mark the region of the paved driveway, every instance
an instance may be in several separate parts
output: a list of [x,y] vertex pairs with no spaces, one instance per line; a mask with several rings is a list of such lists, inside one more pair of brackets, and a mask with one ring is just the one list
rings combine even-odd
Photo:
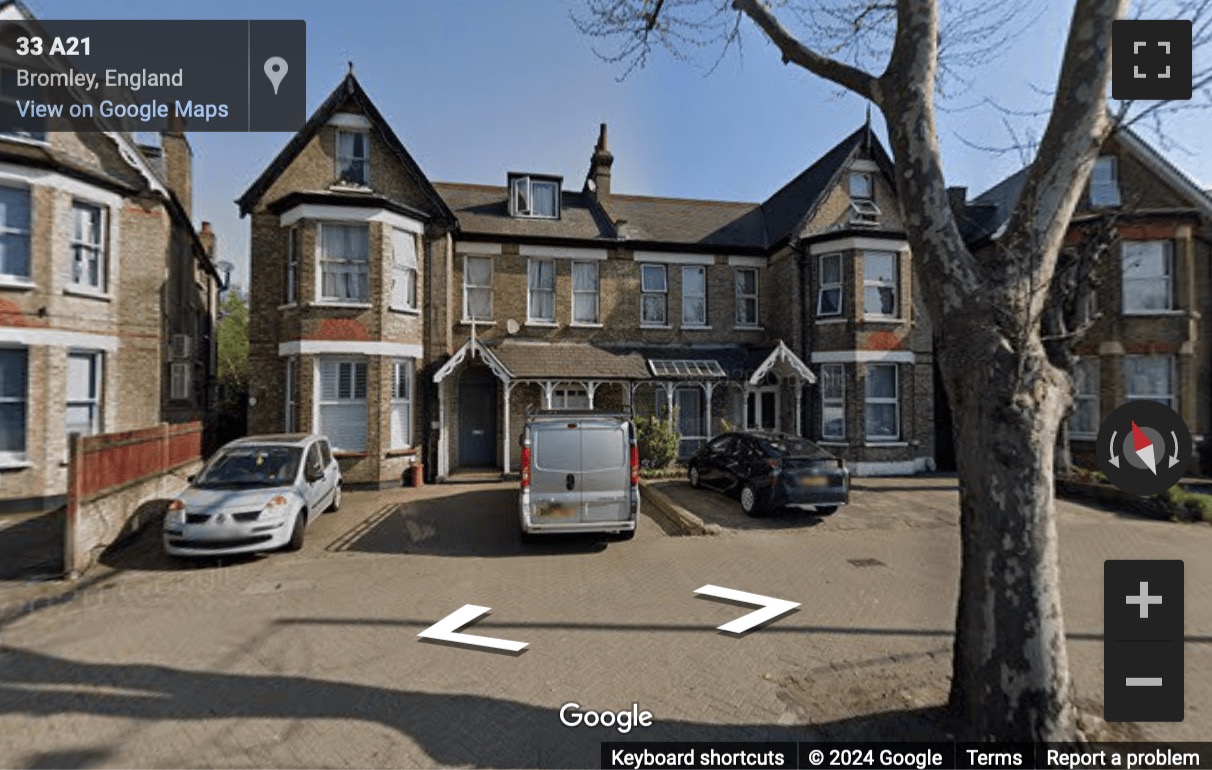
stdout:
[[[473,485],[347,494],[345,508],[314,523],[303,552],[181,566],[160,556],[150,541],[106,558],[112,571],[73,599],[35,608],[0,627],[0,766],[597,766],[600,740],[939,738],[953,622],[958,548],[953,489],[935,479],[884,480],[855,493],[855,503],[813,526],[752,529],[714,537],[671,538],[647,518],[630,543],[578,538],[522,546],[514,531],[513,491],[510,485]],[[1107,558],[1187,558],[1187,715],[1185,723],[1147,726],[1147,738],[1205,739],[1212,694],[1212,528],[1126,519],[1062,503],[1060,521],[1066,618],[1079,700],[1093,710],[1101,701],[1101,562]],[[741,639],[714,630],[745,610],[692,596],[694,589],[708,583],[802,602],[801,610]],[[530,643],[517,657],[418,641],[416,634],[466,603],[492,607],[491,615],[465,631]],[[561,726],[557,711],[570,700],[595,709],[627,709],[633,702],[655,714],[655,727],[627,734]]]

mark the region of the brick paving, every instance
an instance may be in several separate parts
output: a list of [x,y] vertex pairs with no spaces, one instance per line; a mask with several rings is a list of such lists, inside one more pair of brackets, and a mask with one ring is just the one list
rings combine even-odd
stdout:
[[[0,627],[0,766],[598,766],[598,741],[621,737],[611,730],[562,727],[556,710],[570,700],[592,709],[625,709],[635,702],[654,713],[656,726],[621,736],[624,740],[806,738],[835,735],[845,723],[848,693],[871,691],[911,669],[920,673],[874,705],[876,711],[927,705],[948,665],[958,551],[954,482],[929,478],[864,480],[851,505],[830,516],[752,523],[718,536],[671,538],[647,518],[630,543],[576,538],[525,546],[517,540],[512,485],[484,484],[346,494],[344,509],[314,523],[303,552],[182,566],[162,556],[148,540],[108,559],[112,577],[66,601],[25,614]],[[1212,564],[1201,558],[1212,544],[1212,527],[1136,520],[1061,502],[1062,572],[1071,655],[1080,699],[1101,702],[1102,560],[1109,558],[1185,558],[1187,563],[1187,720],[1142,728],[1150,739],[1205,739],[1212,706]],[[691,595],[706,582],[802,602],[801,610],[739,640],[714,629],[745,610]],[[513,656],[420,642],[415,634],[467,603],[492,607],[491,614],[465,631],[528,642],[526,652]],[[706,520],[735,503],[721,496],[679,488],[678,498]]]

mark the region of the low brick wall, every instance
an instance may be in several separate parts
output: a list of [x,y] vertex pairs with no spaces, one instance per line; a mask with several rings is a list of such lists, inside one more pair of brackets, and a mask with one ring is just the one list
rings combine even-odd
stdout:
[[654,519],[669,534],[684,536],[708,535],[719,534],[721,528],[717,525],[709,525],[660,490],[663,483],[686,483],[666,480],[645,480],[640,481],[642,512]]
[[188,477],[200,471],[203,462],[199,459],[183,464],[153,477],[133,482],[128,485],[81,502],[77,512],[75,526],[67,528],[66,536],[70,539],[66,552],[71,555],[70,562],[64,565],[67,577],[77,577],[95,564],[105,550],[132,537],[150,526],[158,526],[166,512],[168,503],[188,486]]
[[1160,520],[1170,520],[1173,515],[1165,501],[1150,497],[1142,497],[1124,492],[1110,485],[1066,479],[1056,479],[1056,492],[1058,497],[1084,502],[1113,511],[1134,514]]

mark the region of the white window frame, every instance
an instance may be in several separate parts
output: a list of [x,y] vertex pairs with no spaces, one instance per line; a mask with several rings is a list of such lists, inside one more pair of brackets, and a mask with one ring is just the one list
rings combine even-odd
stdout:
[[[681,273],[682,283],[681,322],[682,328],[709,328],[709,317],[708,297],[709,291],[707,265],[687,265],[682,267]],[[688,308],[687,301],[693,299],[702,299],[702,319],[688,319]],[[697,274],[702,276],[702,294],[691,294],[687,289],[687,276]]]
[[[337,129],[336,134],[335,156],[336,160],[336,179],[340,182],[366,187],[371,185],[370,148],[371,144],[369,132],[359,130]],[[352,136],[359,135],[363,136],[363,145],[365,152],[365,156],[357,156],[344,153],[342,149],[342,136]],[[364,171],[364,180],[358,180],[348,179],[343,176],[343,167],[346,160],[360,164]]]
[[[317,256],[316,295],[319,302],[329,304],[366,305],[370,303],[370,279],[371,275],[370,264],[370,238],[369,225],[364,222],[329,221],[317,223],[317,231],[316,252]],[[348,298],[324,294],[324,277],[326,264],[341,265],[356,265],[360,263],[365,272],[367,289],[365,296]],[[326,256],[324,248],[324,229],[337,227],[360,229],[365,230],[367,245],[365,259],[361,260],[345,256],[337,258]]]
[[[853,200],[858,200],[873,201],[875,196],[875,180],[874,176],[871,172],[857,171],[850,171],[848,178],[848,191],[849,197]],[[855,194],[855,183],[857,179],[862,179],[866,180],[867,194]]]
[[[396,358],[391,360],[391,378],[390,449],[408,449],[414,445],[414,428],[413,411],[415,380],[415,358]],[[398,432],[399,415],[403,416],[404,427]],[[400,388],[403,383],[403,396]]]
[[[641,326],[655,327],[660,328],[668,326],[668,305],[669,283],[668,270],[666,265],[657,263],[640,263],[641,301]],[[645,298],[648,296],[660,296],[663,308],[660,320],[645,319],[644,315],[646,306]],[[658,290],[649,287],[644,275],[650,270],[660,271],[662,288]]]
[[[745,430],[772,430],[776,431],[780,429],[781,401],[780,389],[777,384],[747,388],[746,392],[745,401],[743,405]],[[765,426],[764,412],[762,400],[762,395],[768,393],[773,395],[774,410],[773,421],[769,427]],[[753,399],[753,420],[750,420],[749,411],[749,399]]]
[[1127,368],[1131,362],[1142,360],[1157,360],[1165,362],[1168,380],[1168,392],[1165,396],[1165,403],[1173,410],[1178,411],[1178,400],[1176,390],[1177,381],[1175,356],[1170,355],[1125,355],[1122,360],[1122,373],[1125,397],[1125,401],[1149,400],[1160,401],[1158,395],[1137,393],[1131,391],[1131,379],[1128,375]]
[[[1152,239],[1150,240],[1124,240],[1120,242],[1121,260],[1121,306],[1123,315],[1152,315],[1170,313],[1174,308],[1174,269],[1175,265],[1173,241],[1165,239]],[[1129,259],[1129,247],[1138,245],[1147,246],[1159,243],[1163,249],[1165,274],[1161,276],[1141,278],[1126,278],[1126,264]],[[1137,308],[1129,305],[1129,297],[1140,296],[1135,292],[1130,290],[1130,285],[1137,285],[1148,282],[1162,282],[1165,287],[1166,306],[1162,308]]]
[[[1096,357],[1080,358],[1074,366],[1074,391],[1073,395],[1074,409],[1069,421],[1069,433],[1072,438],[1087,439],[1095,439],[1101,421],[1100,406],[1100,359]],[[1093,408],[1093,417],[1090,423],[1090,430],[1080,430],[1074,426],[1083,410]],[[1086,373],[1080,384],[1076,375],[1079,369],[1084,369]],[[1078,387],[1083,383],[1087,386],[1085,392]]]
[[[491,322],[494,317],[494,307],[493,284],[495,277],[495,263],[492,256],[467,254],[464,258],[462,281],[463,295],[463,322],[468,323],[472,321],[481,322]],[[488,291],[488,312],[486,317],[472,317],[468,300],[470,290]],[[489,265],[489,276],[487,285],[477,285],[469,284],[469,273],[468,266],[472,260],[486,260]]]
[[[94,293],[103,293],[107,290],[108,272],[108,224],[109,216],[108,207],[95,202],[83,199],[74,199],[72,206],[73,219],[70,241],[69,270],[69,282],[73,289]],[[99,239],[95,242],[80,237],[78,232],[79,216],[82,209],[94,210],[98,218],[96,235]],[[87,262],[80,259],[81,253],[89,253],[97,262],[97,282],[80,277],[87,275]]]
[[561,383],[552,390],[551,409],[589,409],[589,397],[587,388],[583,385],[576,383]]
[[[746,328],[755,328],[760,326],[760,274],[758,268],[752,267],[741,267],[735,269],[734,278],[735,300],[735,323],[737,327]],[[740,276],[746,274],[753,275],[753,293],[747,293],[743,291]],[[751,300],[753,304],[753,316],[751,320],[744,318],[746,302]]]
[[17,227],[9,223],[7,219],[0,221],[0,238],[18,237],[24,239],[27,265],[25,273],[11,273],[4,270],[5,265],[0,262],[0,280],[5,280],[23,283],[31,283],[33,274],[33,258],[31,236],[33,225],[33,199],[31,189],[26,186],[5,184],[0,186],[9,191],[24,195],[26,203],[27,221],[24,228]]
[[[369,423],[367,409],[369,385],[369,363],[367,357],[355,356],[338,356],[322,355],[315,357],[314,395],[315,412],[313,422],[315,432],[327,435],[331,444],[333,435],[326,433],[324,421],[324,407],[361,406],[361,417],[363,421],[363,447],[334,447],[334,451],[358,453],[366,452],[369,439]],[[350,374],[351,396],[343,397],[338,393],[335,397],[325,398],[323,386],[323,370],[326,365],[351,366]],[[362,379],[365,389],[360,398],[356,393],[357,374],[355,369],[360,366],[364,371]]]
[[288,356],[285,360],[284,387],[284,433],[293,433],[298,431],[298,400],[297,396],[298,380],[298,356]]
[[[846,404],[845,400],[846,382],[846,372],[844,364],[822,364],[820,371],[821,393],[821,428],[820,435],[822,440],[842,441],[846,439]],[[841,420],[841,432],[834,434],[828,433],[826,427],[827,423],[826,414],[831,409],[840,410]],[[840,394],[833,396],[828,396],[824,387],[831,381],[836,383],[840,389]]]
[[[893,397],[873,397],[867,391],[867,383],[864,384],[864,431],[866,440],[870,442],[888,442],[899,441],[902,434],[900,394],[900,367],[894,363],[871,363],[867,365],[866,377],[869,382],[873,372],[882,369],[891,369],[893,373],[894,393]],[[886,405],[893,404],[896,433],[891,436],[871,435],[871,426],[872,422],[867,408],[872,405]]]
[[[92,381],[89,384],[91,392],[88,397],[81,399],[70,399],[70,392],[65,394],[65,424],[67,410],[74,406],[87,406],[91,411],[91,418],[88,432],[81,433],[81,435],[95,435],[102,432],[104,401],[103,381],[104,367],[104,352],[95,350],[68,350],[68,369],[70,373],[70,358],[88,359]],[[69,380],[66,385],[69,389],[72,384]]]
[[[572,307],[571,325],[576,326],[599,326],[601,321],[600,293],[601,289],[601,277],[599,263],[595,261],[573,261],[571,265]],[[593,290],[577,289],[577,270],[592,270],[595,288]],[[592,320],[578,319],[578,299],[584,301],[586,297],[592,297],[594,312]]]
[[[401,228],[391,228],[389,244],[392,251],[392,259],[391,263],[392,277],[389,299],[389,306],[392,310],[413,311],[418,310],[419,268],[420,251],[416,234]],[[402,243],[411,243],[412,249],[410,265],[408,253],[398,253],[397,246]],[[402,281],[404,288],[400,287]]]
[[[876,250],[863,252],[863,315],[865,319],[899,319],[901,314],[900,291],[900,253],[892,251],[880,251]],[[893,292],[894,305],[891,313],[870,312],[867,306],[867,299],[866,292],[868,288],[883,288],[890,287]],[[892,258],[893,278],[889,281],[868,278],[867,273],[868,260],[875,256],[886,256]]]
[[170,368],[170,400],[177,401],[191,401],[193,397],[193,362],[189,361],[173,362]]
[[287,241],[287,253],[285,283],[285,304],[290,305],[297,304],[299,297],[299,287],[300,263],[302,252],[302,227],[295,225],[288,228]]
[[[561,212],[561,186],[559,181],[555,179],[535,178],[527,175],[512,177],[509,181],[510,203],[510,211],[512,216],[519,217],[545,219],[559,219]],[[535,185],[548,185],[554,188],[554,212],[550,214],[534,213],[533,206],[533,189]]]
[[[548,258],[533,258],[528,258],[527,273],[527,323],[538,325],[555,325],[557,321],[556,294],[556,263],[554,259]],[[534,293],[549,294],[551,298],[551,314],[549,318],[535,315]],[[544,264],[550,267],[551,284],[549,288],[540,286],[536,287],[533,282],[541,275],[541,268]]]
[[27,461],[29,446],[29,401],[30,381],[28,348],[22,347],[0,347],[0,353],[5,354],[15,353],[21,355],[21,365],[24,370],[24,381],[21,396],[5,396],[0,392],[0,404],[9,405],[20,405],[22,413],[22,423],[23,431],[20,451],[0,451],[0,466],[22,464]]
[[[1113,207],[1121,205],[1122,201],[1119,185],[1118,174],[1118,157],[1110,155],[1105,155],[1097,158],[1091,172],[1089,184],[1089,198],[1091,207]],[[1101,173],[1101,169],[1109,169],[1109,173],[1105,175]]]
[[[819,281],[817,311],[817,317],[834,317],[841,316],[844,311],[844,279],[842,254],[837,252],[818,255],[818,275]],[[838,281],[825,283],[825,265],[827,259],[836,259],[838,267]],[[823,300],[826,292],[837,291],[837,310],[833,312],[826,312],[823,307]]]

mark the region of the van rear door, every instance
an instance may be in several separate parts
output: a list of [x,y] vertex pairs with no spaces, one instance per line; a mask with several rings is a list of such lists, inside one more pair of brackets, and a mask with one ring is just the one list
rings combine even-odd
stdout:
[[582,449],[581,432],[573,422],[553,421],[540,421],[532,424],[530,437],[532,456],[530,493],[533,516],[536,520],[554,523],[570,523],[582,521],[582,492],[581,487]]
[[606,522],[627,521],[630,517],[630,440],[627,423],[616,420],[584,420],[580,423],[582,472],[576,482],[581,492],[583,509],[582,522]]

